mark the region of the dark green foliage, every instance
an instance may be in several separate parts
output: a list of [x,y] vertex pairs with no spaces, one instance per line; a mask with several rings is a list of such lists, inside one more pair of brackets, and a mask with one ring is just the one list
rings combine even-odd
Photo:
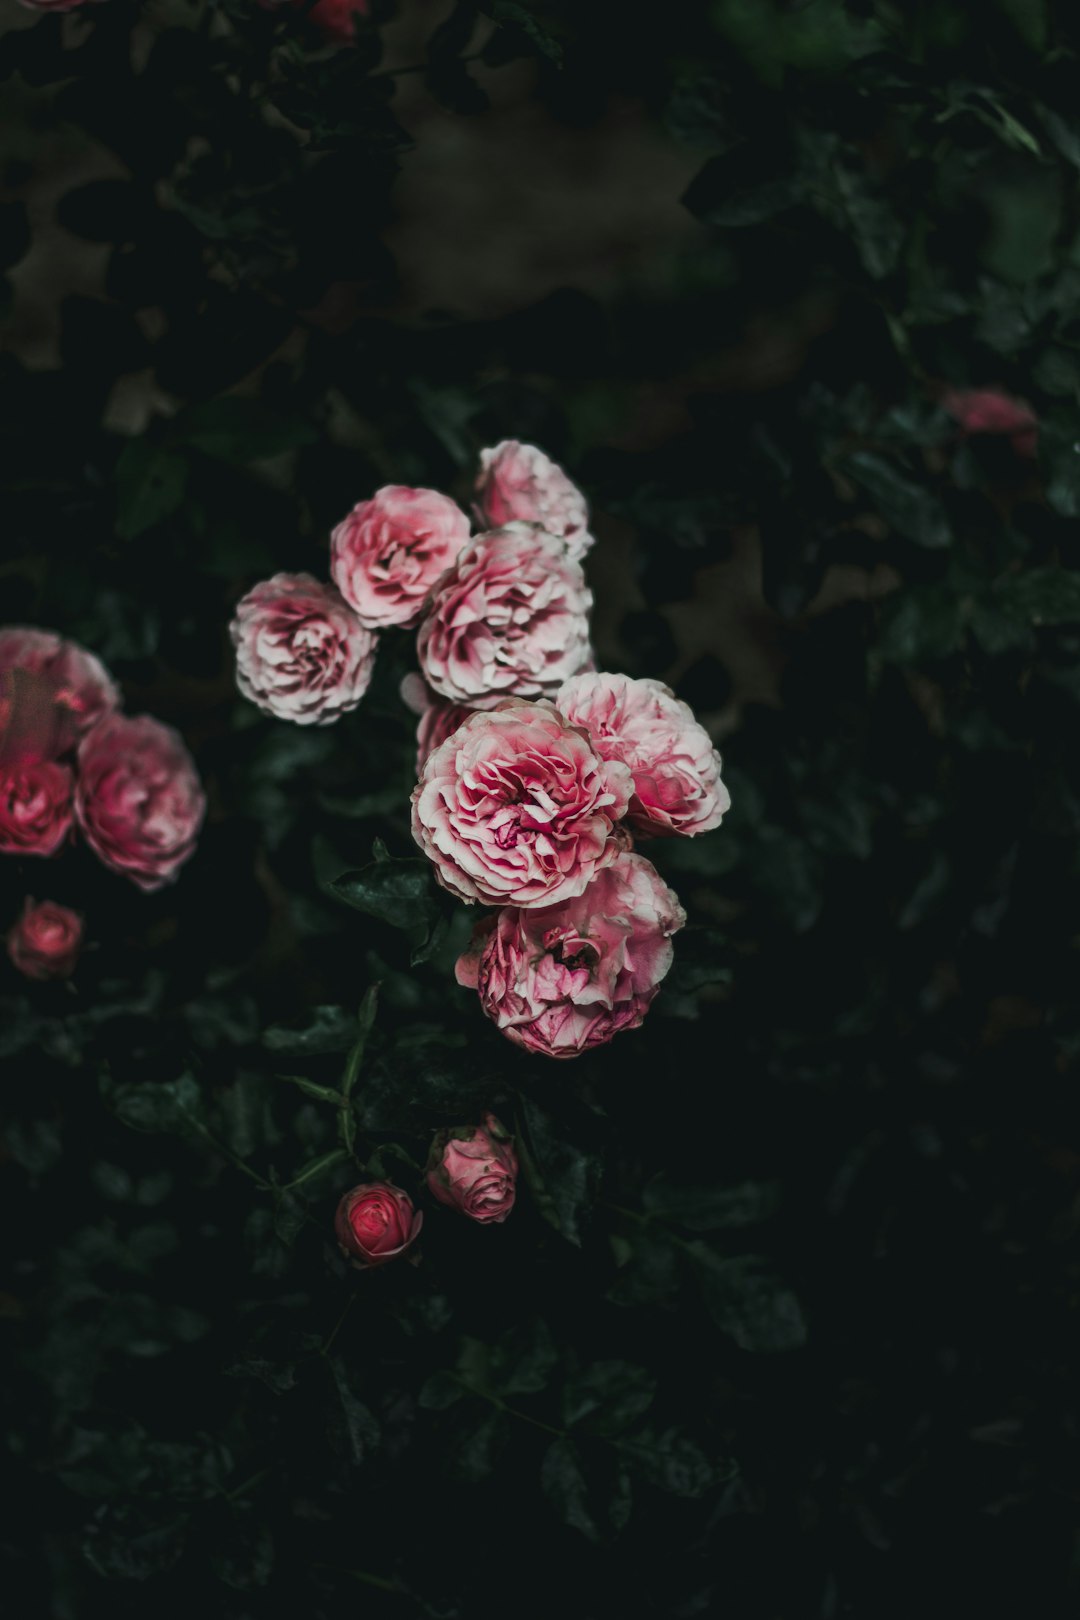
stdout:
[[[70,984],[34,984],[1,970],[5,1590],[21,1620],[412,1616],[467,1620],[499,1610],[652,1620],[1075,1614],[1078,1336],[1080,667],[1080,17],[1066,0],[725,0],[637,11],[613,0],[369,7],[351,47],[329,47],[302,6],[109,0],[62,17],[21,12],[0,39],[4,148],[1,619],[54,627],[99,652],[124,686],[126,704],[183,730],[211,801],[198,853],[174,887],[144,896],[76,846],[51,863],[0,857],[0,933],[31,894],[77,906],[90,943]],[[452,976],[474,915],[445,896],[407,834],[416,745],[398,685],[413,663],[409,636],[386,634],[364,705],[326,730],[270,721],[237,697],[226,628],[238,596],[278,569],[326,575],[329,528],[383,482],[444,488],[468,505],[478,449],[510,436],[542,444],[590,496],[599,666],[669,680],[720,737],[733,805],[719,832],[648,849],[689,912],[672,971],[643,1028],[571,1064],[544,1063],[503,1040]],[[422,1186],[430,1137],[491,1109],[516,1133],[523,1174],[510,1220],[484,1229],[437,1205]],[[331,1222],[343,1191],[389,1177],[425,1210],[415,1260],[360,1274],[337,1251]],[[1037,455],[1003,435],[965,435],[945,405],[951,391],[987,387],[1024,399],[1038,416]]]

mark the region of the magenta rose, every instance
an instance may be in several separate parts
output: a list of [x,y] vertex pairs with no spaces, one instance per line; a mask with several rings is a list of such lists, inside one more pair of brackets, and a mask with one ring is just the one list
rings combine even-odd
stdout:
[[569,725],[549,704],[519,703],[473,714],[427,757],[412,797],[413,838],[435,864],[440,884],[467,901],[540,907],[580,894],[600,869],[610,863],[620,846],[619,826],[633,786],[628,769],[617,761],[602,761],[582,731]]
[[359,622],[335,588],[306,574],[280,573],[254,587],[239,603],[229,631],[236,651],[236,677],[241,693],[265,712],[300,725],[327,725],[358,706],[371,681],[377,638]]
[[50,901],[40,902],[27,898],[21,915],[7,935],[7,952],[14,966],[27,977],[36,980],[58,979],[70,975],[77,961],[83,938],[83,920],[78,914],[66,907]]
[[518,1163],[511,1136],[492,1113],[487,1113],[482,1124],[441,1131],[435,1137],[429,1157],[426,1177],[428,1188],[436,1199],[481,1224],[502,1223],[512,1210],[515,1198]]
[[588,528],[588,510],[584,496],[556,463],[536,447],[510,439],[481,452],[481,468],[476,487],[478,508],[487,526],[493,528],[515,521],[537,522],[544,531],[563,540],[571,556],[579,562],[594,543]]
[[1031,459],[1037,455],[1038,419],[1031,407],[1000,390],[999,389],[950,390],[943,398],[943,406],[966,434],[985,434],[1009,437],[1017,454]]
[[359,504],[333,531],[331,538],[331,575],[345,600],[367,628],[410,627],[416,623],[436,582],[457,557],[469,536],[469,520],[450,498],[431,490],[392,485],[379,489],[372,498]]
[[579,564],[571,559],[561,541],[530,524],[514,523],[474,538],[439,584],[419,632],[417,648],[422,672],[429,685],[449,701],[477,708],[493,708],[506,696],[533,698],[552,695],[562,681],[582,668],[590,658],[588,615],[593,601]]
[[102,715],[118,708],[121,694],[105,668],[93,654],[52,632],[29,627],[11,626],[0,629],[0,762],[7,764],[24,761],[54,759],[68,750]]
[[154,891],[173,879],[194,852],[205,812],[205,797],[192,759],[177,731],[148,716],[128,718],[114,714],[99,722],[84,738],[79,748],[76,815],[87,842],[107,867],[131,878],[143,891]]
[[0,854],[53,856],[68,837],[73,823],[73,774],[67,766],[50,760],[41,760],[0,768]]
[[706,731],[695,719],[688,705],[675,697],[668,687],[653,679],[634,679],[620,674],[590,673],[573,677],[562,686],[555,699],[557,708],[570,722],[586,729],[595,749],[603,758],[623,761],[633,776],[633,794],[627,816],[628,823],[640,834],[693,836],[718,826],[731,802],[720,776],[721,759]]
[[342,1253],[361,1269],[369,1269],[386,1263],[402,1254],[413,1244],[421,1228],[423,1217],[404,1191],[387,1182],[374,1182],[356,1186],[342,1197],[335,1215],[335,1233]]
[[507,906],[478,925],[471,948],[457,962],[458,983],[478,989],[485,1014],[513,1041],[528,1050],[556,1058],[571,1058],[611,1040],[617,1033],[640,1025],[673,959],[672,935],[685,923],[685,912],[647,858],[624,851],[578,896],[559,905],[530,910]]

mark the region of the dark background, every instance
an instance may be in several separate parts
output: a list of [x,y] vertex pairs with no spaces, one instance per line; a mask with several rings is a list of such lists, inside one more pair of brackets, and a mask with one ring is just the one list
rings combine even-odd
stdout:
[[[492,1612],[894,1620],[1004,1608],[1048,1620],[1074,1612],[1080,1590],[1078,1456],[1080,1113],[1076,1100],[1080,649],[1080,21],[1071,0],[716,0],[711,4],[385,4],[337,49],[295,7],[116,0],[42,17],[3,0],[0,45],[5,300],[0,409],[4,491],[2,620],[50,626],[98,651],[123,683],[126,703],[183,729],[211,801],[200,849],[175,886],[148,898],[76,848],[51,864],[0,862],[0,928],[31,893],[84,911],[90,943],[72,985],[32,986],[1,969],[6,1483],[0,1530],[13,1613],[26,1617],[482,1616]],[[398,927],[337,902],[328,881],[370,859],[375,837],[407,859],[412,727],[396,692],[411,640],[384,636],[375,685],[359,711],[322,732],[272,722],[236,697],[226,627],[239,594],[277,568],[326,573],[328,528],[382,482],[420,482],[467,498],[479,448],[509,435],[543,445],[589,495],[599,542],[589,559],[600,665],[668,680],[718,737],[734,805],[719,832],[654,851],[690,913],[673,972],[643,1030],[569,1065],[544,1064],[501,1040],[450,971],[469,923],[430,892]],[[337,1158],[336,1111],[281,1076],[337,1085],[368,985],[380,993],[358,1085],[358,1163],[426,1202],[421,1262],[357,1276],[330,1241],[334,1202],[361,1172]],[[434,1207],[417,1188],[430,1133],[491,1105],[520,1131],[530,1173],[510,1222],[484,1231]],[[1037,461],[1000,436],[965,437],[940,403],[947,388],[988,385],[1022,396],[1041,419]]]

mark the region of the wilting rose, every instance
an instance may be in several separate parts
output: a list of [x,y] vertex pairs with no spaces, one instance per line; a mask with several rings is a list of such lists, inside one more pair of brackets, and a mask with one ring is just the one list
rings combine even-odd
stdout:
[[84,738],[79,748],[76,814],[86,840],[106,866],[131,878],[143,891],[154,891],[173,879],[194,852],[205,811],[205,797],[193,761],[177,731],[148,716],[129,718],[113,714],[98,723]]
[[384,1264],[400,1255],[412,1245],[419,1233],[423,1218],[406,1193],[389,1182],[375,1182],[359,1185],[343,1196],[335,1214],[335,1233],[342,1253],[361,1268],[371,1268]]
[[576,898],[534,911],[509,906],[479,923],[471,948],[457,961],[457,982],[478,989],[484,1011],[511,1040],[531,1051],[557,1058],[572,1058],[640,1024],[672,962],[671,936],[685,923],[685,912],[647,858],[625,851]]
[[331,574],[340,592],[365,626],[371,629],[415,625],[436,582],[457,557],[469,536],[469,520],[450,498],[431,490],[392,485],[379,489],[371,499],[360,503],[334,530],[331,537]]
[[51,856],[57,852],[71,831],[73,818],[73,774],[66,765],[45,759],[0,768],[0,854]]
[[621,844],[616,826],[624,815],[632,788],[629,770],[617,761],[603,761],[580,730],[569,725],[550,705],[521,703],[474,713],[426,759],[412,797],[412,824],[414,839],[435,864],[440,883],[466,901],[541,907],[580,894],[598,871],[612,860]]
[[1037,455],[1038,418],[1030,406],[998,389],[976,389],[972,390],[951,390],[942,398],[944,407],[966,434],[985,434],[1009,437],[1017,454],[1031,459]]
[[488,527],[496,527],[515,521],[538,523],[546,532],[563,540],[573,558],[579,562],[594,543],[588,528],[588,511],[585,498],[560,467],[535,446],[508,440],[481,452],[481,469],[476,486],[478,507]]
[[492,1113],[488,1113],[480,1125],[441,1131],[435,1136],[428,1161],[426,1184],[435,1198],[481,1224],[504,1222],[512,1209],[515,1199],[518,1162],[511,1136]]
[[44,980],[67,977],[74,969],[82,943],[83,921],[78,914],[66,907],[50,901],[40,902],[27,898],[21,915],[7,935],[7,950],[13,965],[29,979]]
[[474,538],[439,584],[419,631],[417,649],[423,675],[431,687],[450,701],[477,708],[492,708],[507,696],[533,698],[551,695],[566,678],[582,669],[590,657],[588,615],[593,601],[579,564],[570,558],[562,542],[533,525],[514,523]]
[[305,574],[280,573],[254,587],[239,603],[229,631],[236,651],[236,679],[242,694],[266,712],[301,725],[326,725],[358,706],[371,681],[377,638],[361,624],[334,587]]
[[53,760],[64,753],[104,714],[118,708],[120,693],[104,666],[92,653],[52,632],[29,627],[11,626],[0,628],[0,766],[27,761]]
[[658,681],[621,675],[585,673],[563,684],[555,700],[557,708],[570,722],[586,729],[595,749],[603,758],[621,760],[633,775],[633,795],[626,819],[637,833],[659,835],[694,835],[717,827],[731,802],[720,776],[721,759],[706,731],[695,719],[689,706]]

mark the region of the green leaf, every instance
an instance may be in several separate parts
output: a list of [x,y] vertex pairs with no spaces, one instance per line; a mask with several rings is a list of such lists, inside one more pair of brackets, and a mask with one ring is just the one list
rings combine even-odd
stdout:
[[620,1453],[639,1475],[652,1485],[668,1493],[685,1498],[696,1498],[704,1494],[714,1482],[715,1471],[702,1449],[673,1427],[662,1431],[648,1429],[616,1441]]
[[600,1540],[600,1532],[589,1508],[587,1483],[576,1449],[569,1439],[559,1437],[548,1448],[541,1465],[541,1485],[544,1493],[566,1525],[577,1530],[589,1540],[595,1542]]
[[263,1033],[263,1045],[269,1051],[292,1057],[304,1057],[351,1050],[356,1040],[356,1019],[338,1005],[320,1005],[315,1007],[313,1021],[306,1029],[294,1031],[280,1026],[272,1026]]
[[350,1097],[360,1072],[369,1036],[375,1020],[377,1010],[378,988],[373,985],[366,991],[357,1016],[357,1022],[359,1033],[347,1061],[342,1082],[342,1093],[345,1099]]
[[770,1218],[778,1208],[780,1188],[778,1182],[745,1182],[729,1186],[712,1183],[695,1186],[672,1182],[660,1174],[647,1184],[643,1197],[644,1208],[651,1215],[673,1221],[694,1231],[727,1230],[758,1224]]
[[1018,618],[1033,625],[1056,625],[1080,622],[1080,572],[1056,567],[1046,566],[1004,576],[997,581],[994,588],[994,596],[997,602]]
[[421,1387],[418,1397],[418,1405],[427,1410],[442,1411],[459,1402],[468,1392],[466,1387],[456,1375],[446,1371],[439,1371],[428,1377]]
[[186,457],[178,451],[140,437],[128,441],[118,457],[115,474],[117,509],[116,529],[121,538],[132,539],[173,515],[181,506],[186,489],[189,469]]
[[234,396],[225,397],[192,406],[177,417],[172,425],[172,438],[175,443],[192,447],[218,459],[239,463],[270,458],[302,445],[314,442],[317,437],[314,427],[299,418],[285,416],[257,399]]
[[946,547],[951,543],[952,534],[944,507],[933,492],[906,475],[885,458],[869,451],[855,451],[842,462],[840,470],[849,475],[872,499],[878,512],[896,532],[915,543],[928,548]]
[[328,1171],[350,1162],[350,1155],[343,1147],[331,1151],[311,1161],[295,1176],[288,1182],[283,1190],[292,1191],[320,1177]]
[[340,1107],[345,1103],[346,1099],[341,1092],[333,1088],[316,1083],[301,1076],[285,1075],[279,1075],[279,1080],[295,1085],[306,1095],[314,1100]]
[[705,1304],[717,1326],[743,1350],[755,1353],[776,1353],[797,1349],[806,1342],[806,1325],[799,1302],[791,1288],[776,1276],[767,1260],[755,1254],[723,1259],[701,1242],[695,1242],[687,1247],[695,1262]]
[[116,1115],[131,1128],[147,1132],[182,1131],[201,1124],[203,1109],[202,1095],[198,1084],[189,1073],[171,1081],[115,1083],[106,1076],[102,1082],[103,1094]]
[[622,1433],[648,1409],[655,1395],[656,1379],[643,1367],[621,1360],[597,1361],[568,1379],[563,1389],[563,1420],[567,1428],[585,1422],[592,1433],[606,1437]]
[[351,1384],[356,1371],[339,1358],[332,1358],[330,1364],[339,1403],[339,1411],[330,1422],[331,1433],[354,1463],[362,1464],[378,1446],[380,1435],[379,1424],[367,1405],[358,1398]]
[[544,1218],[571,1243],[580,1247],[585,1226],[590,1215],[601,1168],[596,1156],[581,1149],[551,1115],[532,1099],[522,1096],[521,1109],[525,1141],[519,1129],[518,1135],[524,1169],[538,1207]]
[[331,891],[348,904],[390,926],[409,932],[413,937],[412,964],[425,960],[438,946],[443,913],[436,891],[430,863],[420,858],[396,858],[388,855],[380,839],[375,844],[376,859],[367,867],[343,874],[330,884]]

